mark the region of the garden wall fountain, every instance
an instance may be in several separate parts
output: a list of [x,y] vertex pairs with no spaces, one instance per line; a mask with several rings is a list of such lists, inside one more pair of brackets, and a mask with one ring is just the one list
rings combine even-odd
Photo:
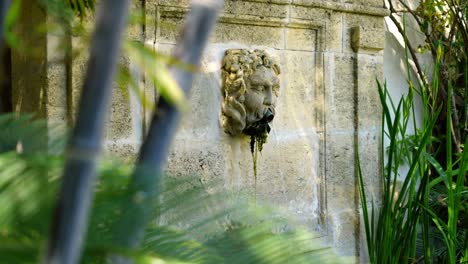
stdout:
[[[381,113],[375,79],[382,79],[384,38],[384,17],[387,13],[379,0],[326,1],[322,0],[235,0],[227,1],[194,83],[189,109],[185,114],[174,142],[167,170],[172,175],[195,175],[205,182],[221,180],[226,189],[254,194],[259,198],[274,204],[298,218],[300,222],[327,239],[343,255],[360,256],[363,230],[360,226],[358,191],[355,165],[358,146],[369,196],[378,197],[380,186],[380,123]],[[64,56],[53,51],[58,37],[51,35],[34,41],[41,55],[32,61],[13,51],[13,86],[16,111],[30,111],[32,106],[51,121],[72,122],[76,107],[86,61],[85,55],[69,60],[61,60]],[[123,89],[115,89],[106,138],[106,149],[126,159],[133,159],[152,115],[149,111]],[[128,33],[131,38],[159,51],[168,53],[174,46],[178,30],[189,4],[186,0],[144,0],[135,2],[135,8],[143,8],[147,22],[145,27],[131,27]],[[121,62],[137,78],[140,90],[147,98],[156,98],[154,86],[130,59],[124,57]],[[265,130],[269,138],[256,158],[256,178],[252,167],[251,136],[265,135]],[[32,5],[24,4],[31,9],[26,26],[48,18]],[[258,110],[249,104],[249,89],[263,97]],[[241,103],[246,113],[232,110]],[[254,62],[257,75],[247,72]],[[37,74],[22,74],[27,69],[34,69]],[[81,45],[73,37],[70,45]],[[28,104],[28,100],[40,101],[40,104]],[[236,81],[249,74],[254,77]],[[33,80],[23,80],[27,76],[35,76]],[[26,91],[35,96],[25,96]],[[246,89],[244,96],[239,89]]]

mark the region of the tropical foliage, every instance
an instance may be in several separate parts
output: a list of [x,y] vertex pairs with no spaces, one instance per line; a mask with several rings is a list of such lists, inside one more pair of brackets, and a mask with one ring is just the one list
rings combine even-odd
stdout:
[[[465,152],[454,160],[448,159],[449,163],[444,167],[428,152],[431,142],[431,138],[437,119],[441,112],[441,108],[433,115],[425,117],[421,131],[421,135],[408,135],[408,126],[415,122],[414,111],[414,91],[410,91],[408,95],[395,104],[389,96],[386,88],[379,85],[379,90],[384,112],[382,124],[384,128],[382,136],[389,138],[389,146],[383,176],[383,195],[372,202],[366,194],[361,171],[359,169],[360,192],[363,211],[369,256],[371,263],[453,263],[464,262],[468,256],[467,237],[466,226],[464,222],[466,218],[465,207],[468,201],[468,197],[464,183],[468,166],[468,156]],[[403,165],[407,165],[409,169],[404,175],[400,175],[400,169]],[[450,138],[446,145],[447,153],[451,153]],[[445,205],[445,210],[440,210],[440,203]],[[430,169],[437,171],[436,175],[432,174]],[[376,208],[376,203],[381,204],[381,208]],[[447,122],[448,129],[450,133],[450,124]]]
[[[468,157],[465,147],[467,143],[467,112],[468,108],[467,55],[468,34],[467,27],[467,1],[438,0],[434,1],[421,1],[415,9],[412,4],[403,0],[386,2],[391,12],[390,18],[398,29],[405,43],[408,92],[397,104],[392,100],[385,85],[378,84],[383,113],[382,120],[382,136],[388,139],[389,145],[386,151],[381,154],[386,157],[383,175],[383,195],[372,202],[366,194],[362,178],[366,176],[359,173],[361,195],[369,255],[371,263],[465,263],[468,259],[468,239],[466,210],[468,203],[466,180]],[[406,26],[411,17],[424,35],[425,44],[416,48],[407,33]],[[426,71],[432,67],[422,65],[418,52],[430,52],[433,63],[433,72]],[[417,117],[419,113],[415,101],[422,100],[422,124],[418,124]],[[416,84],[411,77],[412,64],[417,75]],[[417,128],[415,134],[410,133],[410,127]],[[382,204],[381,208],[376,208],[375,203]]]
[[[207,184],[199,182],[196,177],[181,178],[167,177],[160,193],[162,200],[152,213],[155,220],[148,225],[141,248],[135,249],[119,248],[114,241],[115,235],[121,232],[118,220],[129,211],[121,209],[127,200],[136,198],[128,196],[126,189],[133,167],[114,161],[103,161],[99,167],[99,180],[95,189],[96,194],[85,247],[84,263],[104,263],[115,254],[127,256],[137,263],[149,263],[157,260],[172,263],[303,263],[309,262],[339,263],[332,250],[321,245],[321,240],[284,217],[268,207],[250,204],[245,196],[239,194],[233,195],[226,194],[216,183]],[[47,154],[47,149],[59,152],[62,135],[57,134],[53,139],[54,145],[37,147],[36,138],[40,143],[48,133],[44,121],[32,121],[30,116],[19,117],[10,114],[0,116],[1,137],[0,172],[0,238],[2,242],[0,246],[0,254],[6,263],[37,263],[43,254],[43,250],[50,233],[49,227],[58,190],[64,161],[63,154]],[[24,146],[20,152],[17,148],[18,141]],[[11,137],[11,129],[16,130],[16,137]]]
[[[109,89],[118,56],[118,51],[129,1],[102,0],[99,5],[109,14],[105,20],[100,13],[96,17],[96,33],[91,38],[82,22],[94,7],[94,2],[86,0],[41,0],[41,4],[52,18],[45,30],[63,29],[63,42],[69,41],[70,34],[80,34],[91,43],[90,59],[84,84],[79,112],[65,152],[63,131],[43,121],[32,117],[15,114],[0,116],[0,236],[1,242],[0,249],[1,259],[7,263],[35,263],[43,259],[46,263],[76,263],[81,254],[81,237],[85,237],[82,262],[91,263],[127,262],[142,263],[299,263],[312,262],[335,263],[340,261],[330,249],[322,246],[319,238],[282,217],[280,213],[259,204],[251,205],[248,198],[238,193],[230,195],[215,183],[203,184],[194,177],[184,179],[172,178],[163,174],[162,170],[178,113],[185,106],[184,95],[190,88],[193,65],[197,65],[212,26],[216,18],[217,8],[206,4],[193,6],[185,30],[193,33],[183,37],[178,44],[176,57],[163,56],[142,45],[128,41],[122,46],[142,69],[154,69],[146,74],[157,84],[161,97],[157,106],[159,113],[154,118],[136,164],[132,166],[109,161],[99,162],[97,158],[101,141],[105,114],[110,95]],[[13,0],[7,18],[0,17],[7,41],[12,46],[21,43],[21,37],[14,34],[14,26],[19,15],[22,0]],[[121,71],[120,81],[132,82],[129,72]],[[69,45],[62,45],[68,55],[75,56]],[[137,16],[130,15],[130,23],[140,23]],[[88,219],[88,205],[93,196],[92,210]],[[176,65],[169,74],[166,65]],[[99,180],[94,184],[96,167]],[[180,58],[190,58],[186,62]]]
[[[463,151],[463,145],[468,133],[468,2],[463,0],[423,0],[416,6],[411,2],[401,0],[388,2],[388,7],[391,12],[390,18],[404,39],[408,54],[408,71],[413,64],[418,78],[415,84],[409,81],[409,85],[425,94],[429,106],[424,110],[434,114],[440,106],[444,109],[437,118],[437,122],[432,133],[436,139],[431,142],[431,153],[444,164],[446,163],[445,143],[445,136],[450,136],[453,144],[452,153],[452,159]],[[410,21],[414,21],[422,34],[424,40],[424,44],[417,45],[409,39],[406,26]],[[421,57],[417,53],[429,54],[433,65],[437,65],[437,71],[431,71],[429,65],[423,65]],[[446,125],[446,119],[450,119],[451,129],[449,134]],[[451,110],[447,112],[448,105],[451,100]]]

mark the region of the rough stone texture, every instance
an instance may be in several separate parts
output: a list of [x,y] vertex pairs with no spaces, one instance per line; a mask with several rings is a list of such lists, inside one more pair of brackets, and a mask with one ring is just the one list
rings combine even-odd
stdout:
[[253,46],[255,45],[260,46],[264,46],[281,49],[284,45],[284,36],[283,32],[280,28],[274,27],[265,27],[253,25],[227,24],[218,24],[217,30],[215,32],[212,38],[212,42],[218,43],[219,42],[224,43],[228,43],[234,41],[248,45]]
[[347,3],[356,4],[364,6],[377,7],[383,7],[383,5],[382,1],[378,0],[346,0],[343,2]]
[[325,75],[326,98],[327,112],[327,130],[329,131],[338,130],[349,133],[353,133],[354,127],[354,106],[355,102],[351,99],[354,97],[354,65],[354,59],[352,55],[338,54],[325,54],[325,71],[329,73]]
[[[360,26],[365,26],[359,32],[359,37],[360,43],[359,47],[365,49],[366,51],[367,45],[371,45],[371,50],[370,48],[369,53],[374,54],[384,49],[385,35],[381,32],[385,32],[384,24],[384,20],[380,17],[372,16],[364,16],[356,14],[345,14],[343,18],[345,26],[343,38],[344,48],[344,52],[353,53],[355,52],[352,47],[353,43],[352,38],[353,29]],[[363,52],[360,49],[359,52]]]
[[359,54],[357,58],[357,64],[358,104],[359,114],[358,123],[359,127],[365,129],[365,130],[374,129],[380,130],[380,123],[381,117],[375,114],[376,112],[381,113],[381,108],[379,95],[376,91],[377,87],[377,76],[383,76],[383,71],[382,66],[384,58],[371,55],[363,54]]
[[333,13],[329,10],[323,9],[312,8],[305,6],[292,6],[291,8],[291,12],[290,17],[296,19],[300,19],[309,20],[313,21],[316,25],[321,25],[324,21],[328,20],[329,16]]
[[283,18],[287,17],[288,10],[288,6],[284,5],[273,5],[269,3],[264,3],[243,1],[237,2],[226,1],[224,8],[223,13],[227,14],[244,15],[250,15],[259,16],[260,18],[265,17],[274,17]]
[[[387,14],[378,0],[328,1],[306,0],[232,0],[227,2],[203,59],[200,71],[195,79],[188,111],[184,114],[169,157],[167,170],[172,176],[189,175],[200,178],[202,182],[221,181],[227,190],[255,194],[259,200],[266,200],[289,212],[309,228],[317,231],[342,255],[353,256],[362,261],[363,238],[356,170],[357,145],[365,178],[365,189],[376,199],[380,192],[380,108],[375,80],[382,77],[382,55],[384,32],[383,16]],[[277,58],[281,68],[280,80],[281,84],[272,131],[258,160],[258,171],[256,187],[248,136],[230,137],[223,132],[219,124],[221,97],[220,63],[226,49],[264,49]],[[30,38],[42,52],[38,59],[32,61],[18,53],[12,55],[15,98],[26,98],[32,102],[28,109],[42,113],[50,119],[60,120],[65,116],[74,117],[86,66],[87,54],[83,53],[69,64],[71,88],[63,90],[63,67],[52,63],[55,57],[52,47],[55,37]],[[151,117],[151,111],[143,108],[134,95],[116,84],[108,125],[106,146],[109,151],[127,160],[133,160]],[[145,0],[144,10],[147,23],[144,28],[136,27],[129,28],[128,35],[133,41],[140,41],[159,52],[169,54],[174,45],[189,2],[185,0]],[[132,73],[146,98],[152,101],[157,98],[154,86],[128,57],[122,56],[121,63]],[[31,6],[27,11],[43,20],[44,16]],[[26,106],[16,99],[17,111],[25,111]],[[72,46],[78,47],[83,44],[73,37]],[[49,92],[48,97],[41,97],[41,89]],[[35,88],[26,90],[28,83],[33,83]],[[139,8],[138,0],[133,8]],[[33,71],[39,74],[26,74]]]
[[355,52],[362,50],[366,51],[366,50],[371,52],[374,51],[379,51],[383,49],[384,45],[385,39],[379,36],[381,29],[367,29],[365,33],[363,28],[359,26],[352,28],[352,47]]
[[[109,114],[106,136],[107,140],[116,140],[128,138],[132,135],[132,118],[136,116],[132,114],[132,109],[130,97],[130,88],[125,87],[120,83],[115,83],[112,98]],[[126,68],[126,70],[130,70],[130,64],[128,59],[121,59],[120,62],[121,67]]]
[[341,53],[343,49],[343,21],[343,17],[341,13],[331,13],[329,18],[326,22],[325,28],[327,29],[324,33],[325,36],[324,51]]
[[65,35],[63,31],[57,31],[48,34],[47,39],[47,81],[48,79],[47,88],[47,117],[48,121],[53,122],[67,123],[68,114],[67,114],[68,100],[67,89],[68,91],[67,83],[68,75],[65,63],[66,56],[65,55],[65,51],[61,50],[60,46],[64,40],[68,43],[69,39]]
[[[144,33],[143,26],[139,23],[135,22],[131,23],[127,30],[126,34],[128,39],[131,40],[138,41],[142,41],[144,38]],[[145,8],[143,4],[144,1],[138,0],[132,0],[131,6],[132,14],[137,16],[144,17]]]
[[86,73],[87,62],[90,55],[86,51],[89,47],[89,43],[83,43],[81,38],[76,37],[72,37],[71,44],[73,48],[78,51],[78,55],[74,58],[70,65],[71,69],[71,77],[70,75],[71,83],[70,101],[71,121],[72,124],[76,119],[77,114],[79,105],[79,100],[84,82],[84,78]]
[[286,28],[286,49],[291,50],[311,51],[315,51],[317,38],[317,31],[310,29]]

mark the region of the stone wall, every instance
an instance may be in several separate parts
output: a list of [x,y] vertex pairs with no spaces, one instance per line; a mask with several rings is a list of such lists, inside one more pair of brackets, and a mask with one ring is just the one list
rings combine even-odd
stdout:
[[[320,234],[344,256],[360,256],[365,247],[363,243],[356,171],[357,144],[369,195],[377,198],[380,188],[380,122],[381,112],[375,79],[382,79],[384,38],[384,17],[387,13],[381,6],[381,0],[322,1],[318,0],[227,0],[209,46],[205,52],[200,72],[195,80],[189,110],[185,114],[174,142],[167,169],[173,175],[197,175],[202,181],[221,180],[226,188],[236,191],[246,191],[277,205],[299,218],[301,222]],[[232,137],[224,133],[219,124],[221,98],[220,69],[224,51],[231,48],[264,49],[277,59],[281,69],[281,86],[271,133],[258,160],[258,174],[256,187],[248,137]],[[69,120],[73,117],[87,59],[79,57],[60,66],[55,65],[52,54],[45,54],[43,60],[44,80],[37,81],[46,86],[46,97],[41,99],[50,120]],[[150,112],[144,109],[132,93],[128,94],[125,89],[115,89],[108,127],[106,145],[108,150],[126,159],[134,157],[151,116]],[[171,52],[190,1],[184,0],[135,0],[135,8],[143,8],[147,22],[145,27],[129,28],[130,37],[162,52]],[[149,98],[155,98],[154,87],[128,58],[121,61],[138,79],[141,91]],[[17,53],[13,66],[19,70],[27,63]],[[20,91],[26,86],[19,76],[14,89]],[[41,43],[50,48],[55,43],[52,35]],[[61,79],[62,73],[66,72],[67,80]],[[79,45],[71,39],[72,45]]]

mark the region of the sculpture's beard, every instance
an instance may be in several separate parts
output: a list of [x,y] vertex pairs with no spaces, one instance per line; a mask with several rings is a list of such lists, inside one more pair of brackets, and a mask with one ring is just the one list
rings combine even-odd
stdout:
[[272,108],[267,108],[263,116],[260,120],[254,122],[247,126],[243,131],[246,135],[255,136],[264,135],[268,134],[271,130],[270,123],[273,121],[274,117],[274,109]]

